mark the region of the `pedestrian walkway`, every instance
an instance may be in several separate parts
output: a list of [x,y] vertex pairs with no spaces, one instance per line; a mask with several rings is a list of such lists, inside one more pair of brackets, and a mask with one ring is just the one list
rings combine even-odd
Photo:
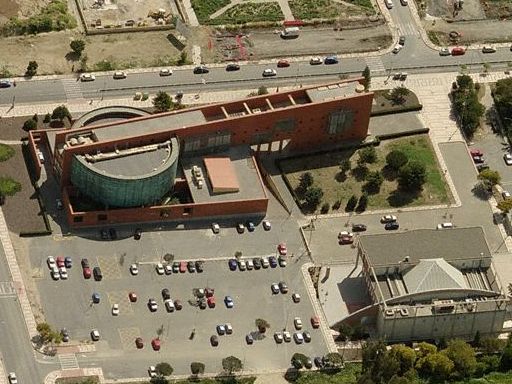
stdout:
[[380,56],[375,56],[371,57],[367,57],[365,58],[365,62],[368,67],[369,68],[372,75],[376,74],[380,74],[380,75],[384,74],[386,70],[384,65]]
[[63,370],[78,369],[79,365],[75,354],[59,354],[58,357],[61,368]]
[[16,292],[13,286],[12,282],[0,282],[0,297],[11,296],[15,296]]
[[65,94],[68,101],[72,100],[73,99],[80,99],[84,100],[84,99],[80,85],[80,82],[75,79],[71,78],[64,78],[66,79],[61,79],[61,81],[63,85]]
[[13,246],[10,238],[8,229],[2,209],[0,208],[0,242],[3,248],[14,286],[18,294],[18,300],[20,304],[27,328],[30,339],[31,339],[38,334],[36,327],[36,322],[26,292],[25,287],[17,261]]
[[420,33],[417,26],[414,22],[404,22],[401,21],[395,25],[398,29],[398,34],[401,36],[418,36],[421,34]]

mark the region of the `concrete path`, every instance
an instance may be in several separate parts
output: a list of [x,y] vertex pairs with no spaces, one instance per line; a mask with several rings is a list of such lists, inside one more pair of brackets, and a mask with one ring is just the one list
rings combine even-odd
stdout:
[[[231,2],[210,15],[209,19],[214,19],[220,16],[230,9],[237,5],[242,4],[246,4],[247,2],[243,0],[232,0]],[[283,14],[285,20],[295,20],[288,3],[288,0],[277,0]],[[251,0],[251,3],[267,3],[276,2],[275,0]]]
[[199,22],[193,8],[190,0],[182,0],[182,3],[189,22],[189,25],[193,27],[197,27],[199,26]]

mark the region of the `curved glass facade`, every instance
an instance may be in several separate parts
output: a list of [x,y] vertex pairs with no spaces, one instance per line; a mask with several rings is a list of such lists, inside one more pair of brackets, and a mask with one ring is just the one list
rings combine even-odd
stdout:
[[157,170],[147,175],[142,175],[139,177],[120,177],[103,172],[95,168],[93,164],[89,164],[82,158],[75,156],[73,157],[71,167],[71,182],[75,186],[84,194],[95,201],[103,203],[107,207],[136,207],[144,205],[151,205],[159,202],[164,195],[172,189],[175,179],[177,170],[179,149],[178,148],[177,140],[173,138],[170,156],[166,163]]

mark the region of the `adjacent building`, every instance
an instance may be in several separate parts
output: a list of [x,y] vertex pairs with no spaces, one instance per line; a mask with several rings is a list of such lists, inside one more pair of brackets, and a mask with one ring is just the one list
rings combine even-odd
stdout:
[[326,85],[252,97],[242,100],[203,106],[154,115],[140,110],[123,107],[111,107],[90,112],[76,121],[70,130],[43,130],[30,132],[29,137],[37,173],[43,165],[54,173],[61,187],[62,199],[71,226],[91,226],[115,223],[171,221],[220,216],[242,215],[265,215],[268,201],[259,157],[271,151],[306,152],[338,146],[348,141],[363,141],[367,136],[373,93],[364,91],[359,79],[350,79]]
[[435,340],[455,338],[473,339],[477,331],[484,335],[495,335],[502,330],[506,315],[507,298],[493,265],[491,255],[481,227],[438,230],[425,229],[393,234],[361,236],[358,245],[358,257],[362,265],[364,281],[372,304],[352,314],[345,321],[351,323],[362,322],[373,327],[378,337],[390,342],[402,342],[420,340]]

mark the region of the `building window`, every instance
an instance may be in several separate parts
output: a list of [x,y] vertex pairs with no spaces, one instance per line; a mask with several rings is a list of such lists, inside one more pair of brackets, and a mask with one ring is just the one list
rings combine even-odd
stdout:
[[76,216],[73,218],[73,222],[78,223],[83,222],[83,216]]
[[287,118],[289,119],[285,119],[277,121],[274,126],[274,129],[278,131],[291,132],[295,129],[296,121],[292,118]]
[[97,220],[99,221],[103,221],[107,220],[107,215],[105,214],[100,214],[97,216]]
[[354,114],[353,111],[347,110],[340,110],[331,113],[329,117],[328,130],[329,134],[333,135],[341,133],[352,126],[353,118]]

